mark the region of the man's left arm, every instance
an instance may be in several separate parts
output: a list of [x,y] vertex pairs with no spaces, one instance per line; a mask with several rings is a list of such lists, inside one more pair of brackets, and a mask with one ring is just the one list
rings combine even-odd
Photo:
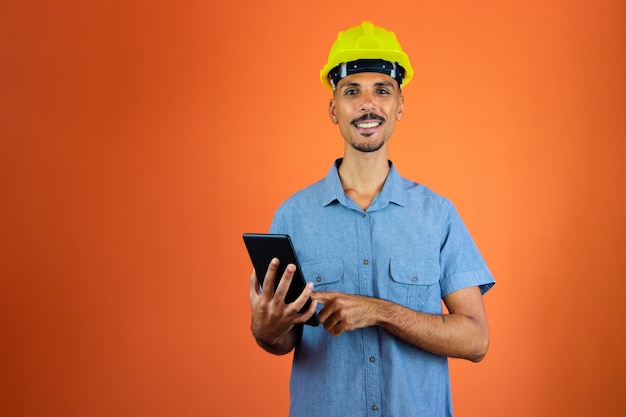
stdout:
[[441,356],[456,357],[478,362],[485,356],[489,343],[488,325],[480,288],[476,286],[463,289],[453,292],[443,298],[449,314],[430,314],[419,312],[389,301],[375,298],[334,292],[314,292],[312,297],[324,305],[318,316],[325,329],[334,335],[360,328],[376,325],[381,327],[398,337],[422,349]]

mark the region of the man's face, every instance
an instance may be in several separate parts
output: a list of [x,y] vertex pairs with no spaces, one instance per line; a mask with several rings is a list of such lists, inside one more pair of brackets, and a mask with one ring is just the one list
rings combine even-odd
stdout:
[[345,140],[355,149],[362,152],[373,152],[383,148],[394,131],[396,121],[401,119],[403,114],[403,97],[395,80],[389,76],[384,74],[364,72],[350,75],[340,80],[329,106],[329,114],[333,123],[338,124],[341,133]]

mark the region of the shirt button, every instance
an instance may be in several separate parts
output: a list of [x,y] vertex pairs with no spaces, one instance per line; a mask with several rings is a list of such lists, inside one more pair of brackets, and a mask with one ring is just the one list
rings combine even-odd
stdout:
[[317,282],[321,282],[322,281],[322,277],[321,276],[317,276],[316,279]]
[[412,282],[416,282],[418,281],[418,277],[417,276],[413,276],[411,279]]
[[379,407],[375,404],[370,408],[374,411],[378,411],[379,409]]
[[362,212],[361,215],[361,217],[366,217],[366,213]]
[[369,264],[369,260],[368,259],[364,259],[363,262],[364,265],[368,265]]
[[371,360],[369,361],[373,363],[376,362],[376,358],[373,356],[372,357],[371,356],[369,360]]

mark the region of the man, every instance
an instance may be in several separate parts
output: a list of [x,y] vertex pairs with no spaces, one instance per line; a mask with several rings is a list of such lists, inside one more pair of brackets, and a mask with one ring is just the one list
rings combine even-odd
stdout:
[[[252,333],[261,347],[274,354],[285,354],[295,349],[292,371],[290,415],[295,417],[318,416],[330,417],[381,416],[397,417],[420,416],[452,416],[452,410],[447,357],[457,357],[479,362],[487,352],[489,335],[482,295],[494,285],[494,280],[451,202],[420,185],[401,177],[388,157],[389,140],[397,122],[403,118],[404,100],[401,89],[407,85],[413,73],[410,63],[393,33],[367,22],[340,33],[330,52],[328,63],[321,72],[321,82],[334,92],[328,110],[331,121],[338,126],[345,143],[343,158],[336,160],[326,178],[291,196],[275,213],[270,232],[291,234],[305,278],[311,280],[296,302],[285,304],[285,294],[294,272],[294,265],[289,265],[277,289],[273,291],[278,258],[270,264],[262,292],[255,273],[250,277],[250,298],[252,313]],[[317,311],[321,327],[301,325]],[[299,313],[310,296],[314,299],[307,311]],[[448,312],[442,311],[442,298]]]

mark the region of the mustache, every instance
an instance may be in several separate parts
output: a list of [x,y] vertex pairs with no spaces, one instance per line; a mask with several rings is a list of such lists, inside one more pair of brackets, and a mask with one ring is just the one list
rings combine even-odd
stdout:
[[370,120],[377,120],[383,123],[385,122],[385,118],[376,114],[372,113],[367,113],[351,121],[351,124],[355,124],[363,122]]

